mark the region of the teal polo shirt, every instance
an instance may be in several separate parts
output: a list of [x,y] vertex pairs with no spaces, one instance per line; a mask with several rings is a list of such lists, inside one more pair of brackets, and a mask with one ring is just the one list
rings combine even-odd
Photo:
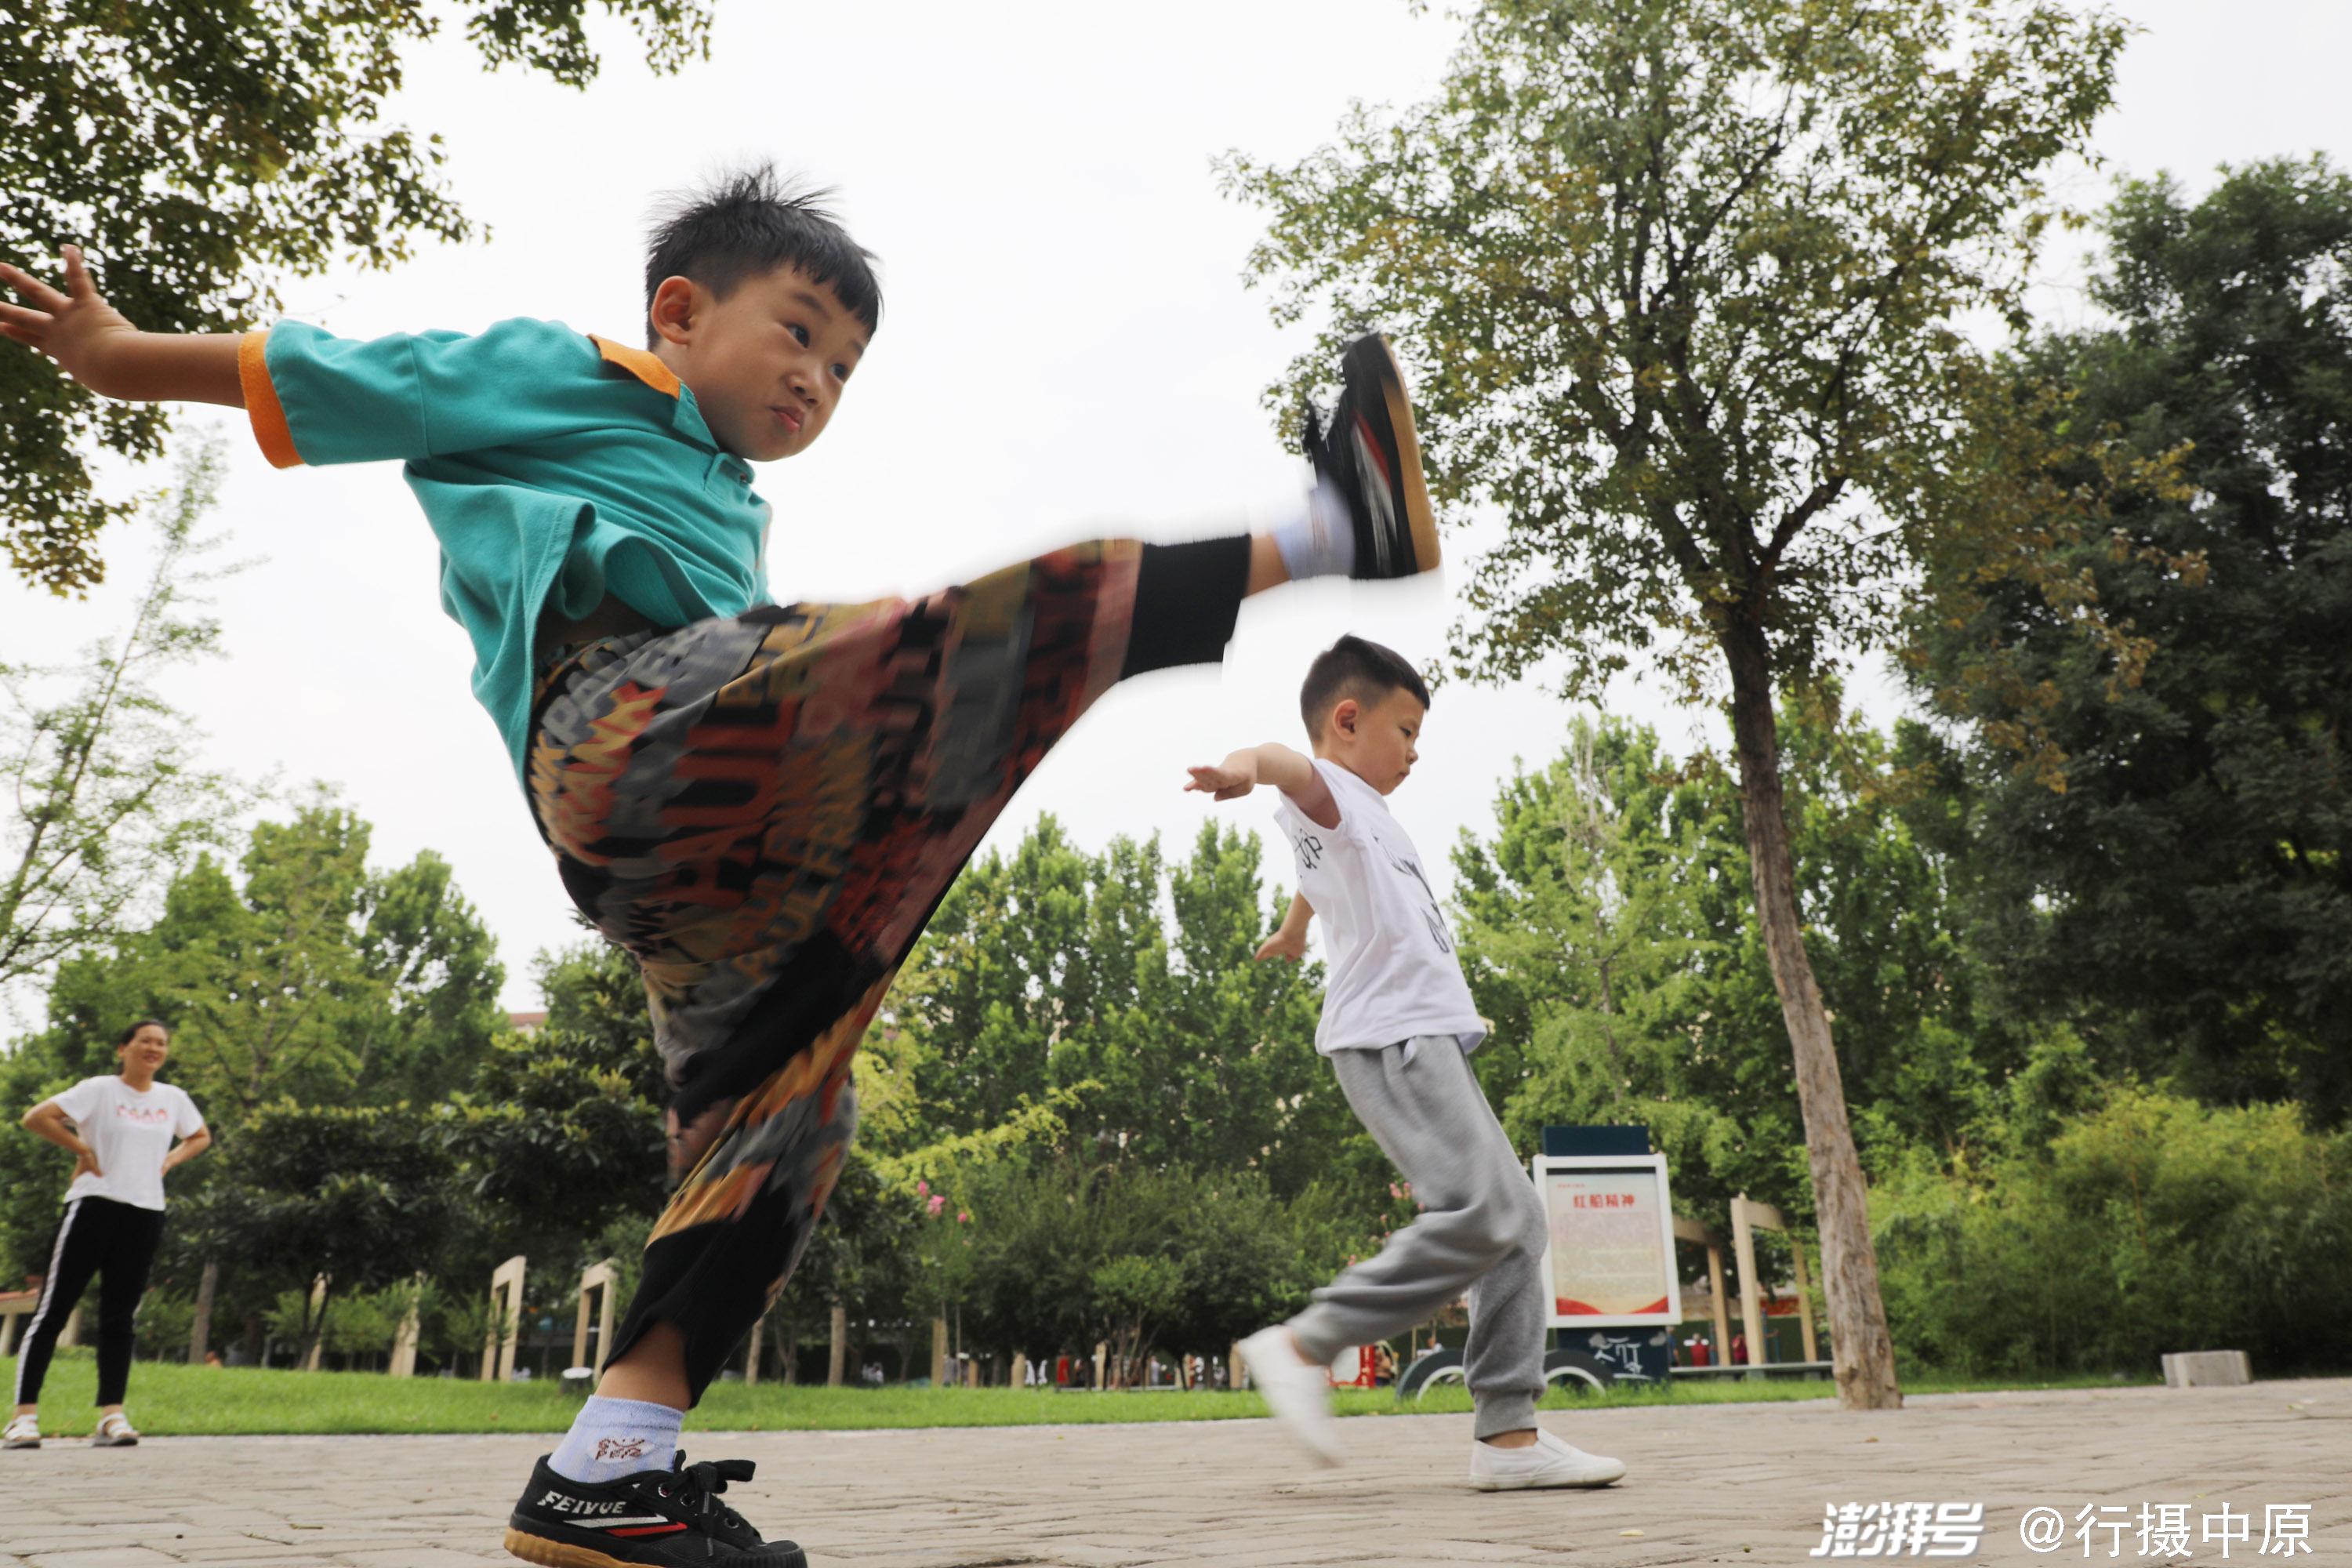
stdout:
[[257,440],[273,466],[399,460],[440,546],[441,604],[473,642],[472,686],[524,778],[533,682],[532,639],[542,607],[576,620],[611,595],[662,627],[739,614],[768,599],[763,549],[771,509],[752,489],[749,465],[719,447],[688,390],[656,355],[540,321],[516,318],[473,335],[439,331],[352,342],[294,321],[246,336],[238,356],[245,399]]

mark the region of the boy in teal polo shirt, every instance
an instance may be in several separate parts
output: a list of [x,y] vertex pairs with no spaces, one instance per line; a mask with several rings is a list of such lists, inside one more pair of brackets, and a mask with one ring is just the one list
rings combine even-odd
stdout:
[[473,690],[501,731],[559,873],[579,909],[639,963],[674,1098],[667,1116],[677,1188],[651,1234],[641,1282],[593,1397],[557,1451],[541,1460],[511,1517],[507,1549],[538,1564],[803,1568],[797,1546],[763,1540],[717,1496],[752,1472],[743,1460],[685,1465],[675,1443],[687,1410],[788,1279],[835,1181],[856,1120],[852,1054],[926,921],[1016,787],[1097,696],[1130,674],[1221,658],[1242,597],[1303,576],[1401,577],[1434,567],[1438,547],[1404,386],[1384,343],[1370,336],[1349,346],[1328,426],[1307,426],[1316,489],[1271,532],[1165,547],[1114,540],[1076,544],[919,599],[850,605],[773,602],[767,589],[768,515],[747,465],[796,455],[821,436],[879,326],[881,298],[867,256],[819,206],[755,170],[683,204],[655,231],[646,270],[646,350],[531,321],[355,342],[292,323],[240,337],[142,333],[110,307],[70,247],[62,289],[1,265],[0,333],[41,352],[101,395],[241,405],[275,465],[399,459],[440,543],[442,603],[474,643]]
[[441,331],[354,343],[293,321],[239,341],[239,384],[262,450],[276,467],[399,459],[442,548],[442,605],[467,629],[475,647],[474,693],[493,717],[521,774],[531,699],[533,633],[540,616],[581,621],[611,595],[660,626],[680,626],[747,608],[765,597],[761,550],[770,510],[752,490],[750,466],[719,444],[691,392],[657,355],[535,320],[505,321],[475,336]]

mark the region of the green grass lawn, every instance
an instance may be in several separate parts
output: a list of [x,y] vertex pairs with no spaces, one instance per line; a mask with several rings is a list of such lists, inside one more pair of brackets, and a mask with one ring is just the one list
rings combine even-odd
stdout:
[[[554,1433],[567,1427],[576,1402],[554,1383],[495,1384],[434,1378],[394,1379],[381,1374],[216,1368],[141,1362],[134,1368],[126,1408],[142,1430],[155,1435]],[[1057,1393],[1015,1389],[840,1388],[721,1383],[688,1418],[688,1430],[748,1431],[823,1430],[1233,1419],[1263,1416],[1265,1405],[1253,1393]],[[1564,1410],[1663,1404],[1736,1403],[1828,1398],[1834,1391],[1828,1382],[1711,1381],[1663,1394],[1622,1391],[1594,1396],[1552,1393],[1544,1408]],[[52,1367],[40,1408],[44,1432],[55,1436],[87,1435],[94,1424],[95,1363],[87,1352],[63,1352]],[[1467,1412],[1467,1392],[1451,1387],[1403,1406],[1388,1392],[1342,1391],[1336,1398],[1340,1415],[1364,1416]],[[2114,1386],[2113,1380],[2088,1378],[2056,1383],[1921,1378],[1906,1381],[1906,1392],[1923,1393],[2063,1386]],[[13,1361],[0,1358],[0,1378],[13,1377]]]

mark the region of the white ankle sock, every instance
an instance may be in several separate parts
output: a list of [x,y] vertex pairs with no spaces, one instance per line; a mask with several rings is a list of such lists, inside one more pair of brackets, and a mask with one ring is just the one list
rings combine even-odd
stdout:
[[630,1474],[670,1467],[682,1426],[683,1411],[654,1403],[593,1396],[589,1398],[549,1462],[551,1468],[564,1478],[586,1485],[603,1484]]
[[1276,524],[1270,531],[1286,571],[1294,582],[1324,575],[1343,575],[1353,570],[1356,550],[1354,529],[1344,496],[1327,480],[1319,479],[1296,514]]

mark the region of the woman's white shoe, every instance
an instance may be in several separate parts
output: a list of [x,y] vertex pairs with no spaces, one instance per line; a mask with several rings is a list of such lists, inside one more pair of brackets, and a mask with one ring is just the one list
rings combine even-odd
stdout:
[[0,1432],[0,1449],[38,1448],[42,1441],[36,1415],[16,1415],[7,1422],[4,1432]]
[[1539,1431],[1535,1444],[1518,1448],[1501,1448],[1486,1442],[1474,1442],[1469,1481],[1475,1489],[1491,1490],[1554,1488],[1594,1488],[1610,1484],[1624,1476],[1627,1468],[1618,1459],[1585,1453],[1547,1432]]
[[121,1414],[108,1414],[102,1417],[90,1441],[90,1446],[104,1447],[137,1446],[141,1436]]

